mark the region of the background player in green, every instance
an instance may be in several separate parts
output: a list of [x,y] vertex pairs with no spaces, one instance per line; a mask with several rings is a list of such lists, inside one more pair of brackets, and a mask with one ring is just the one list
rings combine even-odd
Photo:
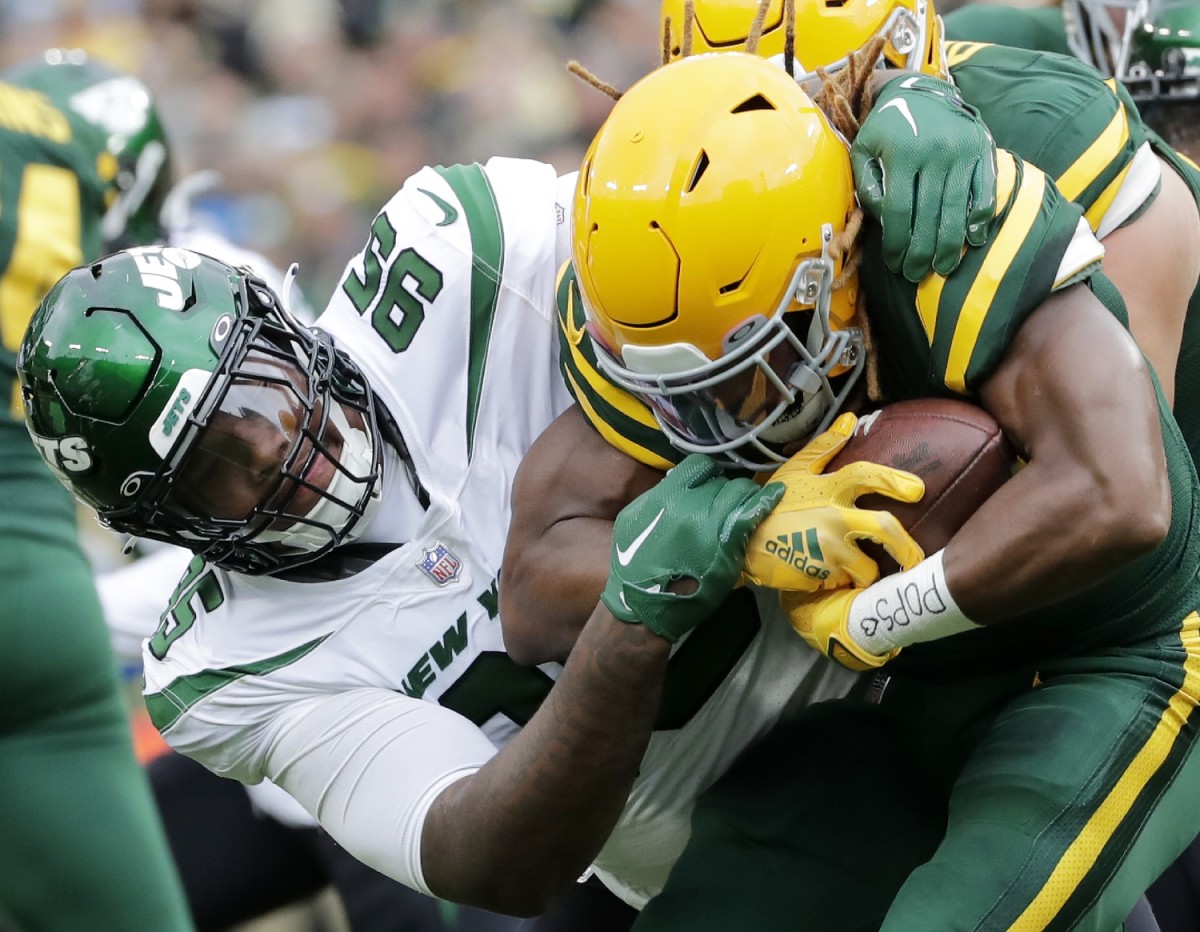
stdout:
[[1065,55],[1071,54],[1063,25],[1063,13],[1060,6],[1018,7],[989,3],[985,4],[968,4],[946,14],[944,18],[947,39],[985,42],[1015,47],[1049,51]]
[[[814,764],[809,785],[792,772],[781,787],[783,797],[805,788],[771,830],[739,824],[737,838],[758,852],[757,843],[791,841],[807,869],[761,870],[758,888],[740,891],[741,922],[750,902],[764,924],[779,920],[768,904],[783,873],[792,885],[779,908],[800,910],[821,899],[840,868],[862,881],[886,858],[872,849],[879,833],[852,841],[811,831],[831,799],[863,807],[885,825],[889,810],[910,806],[918,792],[894,780],[903,765],[916,762],[935,798],[960,774],[955,754],[970,756],[951,805],[973,817],[955,821],[931,865],[913,873],[884,928],[949,929],[952,918],[981,926],[1115,928],[1148,882],[1183,845],[1160,825],[1133,839],[1163,788],[1165,807],[1150,819],[1187,816],[1180,783],[1171,783],[1194,734],[1194,722],[1174,737],[1180,721],[1171,703],[1189,711],[1195,699],[1195,617],[1179,626],[1197,600],[1189,568],[1194,563],[1196,542],[1188,539],[1195,475],[1171,420],[1160,406],[1156,412],[1145,369],[1131,345],[1084,286],[1105,289],[1104,278],[1093,275],[1100,253],[1077,208],[1065,203],[1038,169],[1002,154],[999,204],[1002,205],[984,248],[970,251],[945,282],[932,280],[918,288],[899,276],[860,274],[868,308],[891,308],[894,314],[872,314],[872,330],[886,350],[871,354],[889,399],[937,392],[983,397],[1031,461],[991,508],[994,520],[969,523],[960,546],[947,547],[946,573],[964,612],[935,613],[935,637],[963,649],[953,659],[925,646],[903,646],[904,666],[919,668],[922,660],[945,682],[923,691],[910,677],[884,708],[911,715],[922,702],[916,740],[900,726],[898,746],[916,753],[916,761],[881,756],[872,766],[835,774],[835,781]],[[778,375],[797,387],[793,401],[776,407],[768,388],[766,404],[746,416],[738,434],[738,400],[721,394],[729,382],[689,385],[650,364],[673,361],[681,367],[687,343],[712,347],[738,299],[686,289],[681,277],[675,324],[657,329],[649,323],[654,308],[673,290],[645,274],[662,252],[635,230],[657,233],[677,251],[677,275],[708,267],[702,243],[729,242],[704,225],[705,205],[719,203],[725,182],[770,174],[771,147],[752,143],[739,155],[738,133],[703,134],[719,113],[781,118],[794,87],[755,67],[764,104],[732,107],[733,91],[685,128],[669,105],[680,89],[659,72],[647,84],[662,96],[640,116],[655,118],[613,125],[607,146],[599,140],[580,181],[576,266],[592,280],[581,290],[589,312],[586,334],[578,317],[566,330],[601,349],[602,368],[627,388],[638,385],[663,425],[686,442],[747,461],[789,437],[789,428],[820,389],[794,376],[785,362]],[[668,885],[642,916],[646,928],[731,920],[719,912],[730,883],[748,879],[729,870],[705,875],[703,845],[688,849]],[[770,214],[783,194],[773,189],[757,209],[744,184],[721,210],[708,208],[719,229],[750,231],[751,253],[762,237],[786,235]],[[798,610],[797,626],[829,652],[833,627],[861,666],[876,666],[897,646],[865,650],[847,641],[843,612],[849,595]],[[660,153],[668,165],[704,166],[688,176],[694,184],[668,186],[696,208],[670,209],[657,226],[643,222],[654,211],[635,192],[661,190],[652,170],[641,171]],[[1054,728],[1056,700],[1080,715],[1080,747],[1046,746],[1021,731]],[[803,322],[837,317],[836,307],[806,295],[793,319],[811,364],[823,342]],[[822,241],[841,244],[848,204],[825,217],[831,236],[807,228],[800,258],[813,256]],[[853,274],[842,274],[846,254],[820,248],[820,261],[831,269],[821,288],[854,289]],[[784,299],[771,321],[781,321],[794,265],[764,245]],[[854,927],[852,908],[872,909],[863,897],[843,899],[829,927]],[[1054,517],[1055,535],[1021,538],[1022,521]],[[1132,497],[1111,511],[1094,493],[1114,481]],[[638,125],[664,129],[662,137],[647,132],[637,153],[620,150]],[[766,287],[759,267],[719,294]],[[720,58],[701,58],[683,75],[692,87]],[[869,234],[864,269],[878,270],[878,230]],[[1084,597],[1100,566],[1127,567]],[[1025,539],[1039,559],[1023,559],[1017,573],[1003,554],[1021,552]],[[628,114],[647,98],[628,92],[616,113]],[[993,719],[981,707],[1005,703],[1009,718]],[[813,370],[835,394],[839,373]],[[936,554],[912,572],[937,574]],[[1173,499],[1177,520],[1169,531],[1164,510]],[[1061,784],[1044,785],[1039,774],[1062,773]],[[808,183],[831,184],[830,165]],[[859,723],[863,740],[874,734],[871,718]],[[1045,403],[1034,408],[1027,393],[1036,386]],[[764,775],[742,767],[761,792]],[[755,369],[739,371],[743,392]],[[712,86],[732,88],[732,71]],[[697,161],[689,145],[700,145],[707,156]],[[847,719],[846,741],[854,741],[853,718]],[[1167,444],[1166,464],[1152,452]],[[740,56],[730,69],[752,67]]]
[[74,505],[32,447],[16,408],[14,354],[37,302],[62,273],[125,238],[151,242],[158,234],[156,218],[170,178],[168,150],[146,87],[74,51],[55,50],[46,57],[0,74],[0,385],[4,401],[0,421],[0,528],[3,546],[0,575],[0,680],[0,914],[17,929],[75,932],[85,929],[170,932],[192,928],[185,902],[145,779],[132,752],[126,711],[90,571],[77,542]]

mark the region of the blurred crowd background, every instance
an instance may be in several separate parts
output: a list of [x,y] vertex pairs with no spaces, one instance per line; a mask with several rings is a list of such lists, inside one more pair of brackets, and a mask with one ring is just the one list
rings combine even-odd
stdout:
[[322,307],[350,256],[360,250],[372,217],[409,174],[425,164],[454,164],[500,155],[538,157],[564,172],[573,170],[612,102],[564,69],[573,57],[617,87],[626,87],[657,62],[657,4],[651,0],[156,0],[0,0],[0,67],[39,53],[48,46],[79,47],[143,79],[155,94],[173,146],[177,175],[204,169],[220,172],[221,184],[196,200],[203,219],[240,244],[256,248],[281,264],[300,262],[300,282],[315,307]]
[[[657,0],[0,0],[0,67],[55,46],[79,47],[143,79],[155,93],[174,148],[177,174],[215,169],[223,180],[196,201],[201,219],[238,243],[258,249],[282,265],[300,262],[300,283],[318,310],[336,285],[345,263],[361,246],[371,217],[407,176],[424,164],[450,164],[506,155],[540,158],[564,172],[576,169],[586,144],[610,108],[610,100],[566,71],[565,62],[575,58],[612,85],[623,89],[657,63]],[[943,0],[942,12],[962,4]]]

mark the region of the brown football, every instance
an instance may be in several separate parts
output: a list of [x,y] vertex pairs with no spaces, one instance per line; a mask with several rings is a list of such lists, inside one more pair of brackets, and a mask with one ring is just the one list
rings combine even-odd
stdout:
[[856,503],[859,508],[885,510],[894,514],[928,555],[943,547],[968,518],[1011,476],[1016,462],[1015,453],[995,420],[984,409],[964,401],[932,398],[898,402],[861,417],[851,439],[826,468],[827,473],[855,461],[870,461],[917,474],[925,483],[925,495],[917,503],[902,503],[878,494],[863,495]]

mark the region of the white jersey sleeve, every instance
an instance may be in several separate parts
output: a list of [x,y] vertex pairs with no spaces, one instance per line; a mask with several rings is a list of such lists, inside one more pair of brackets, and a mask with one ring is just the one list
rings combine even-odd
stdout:
[[[237,737],[220,752],[188,745],[189,726],[171,737],[179,751],[196,754],[203,762],[234,767],[224,775],[242,776],[237,743],[248,742],[242,750],[260,764],[255,769],[288,792],[335,840],[367,865],[423,893],[429,893],[421,867],[421,834],[426,815],[439,794],[452,783],[478,770],[497,749],[471,722],[442,707],[381,688],[362,687],[299,697],[285,694],[269,721]],[[230,689],[208,704],[202,713],[212,721],[223,715],[241,719],[245,710],[237,705],[251,698],[262,709],[262,691]]]
[[342,579],[308,584],[226,573],[193,560],[171,604],[175,627],[146,641],[147,710],[168,743],[218,774],[253,785],[267,778],[281,787],[356,857],[402,883],[427,893],[420,862],[421,833],[429,807],[446,786],[480,768],[519,724],[500,716],[484,716],[477,722],[453,709],[457,700],[495,682],[486,662],[500,655],[500,627],[492,609],[493,580],[474,575],[482,566],[452,534],[452,515],[433,530],[467,562],[450,588],[442,589],[419,568],[423,548],[416,544],[399,548],[358,574]]

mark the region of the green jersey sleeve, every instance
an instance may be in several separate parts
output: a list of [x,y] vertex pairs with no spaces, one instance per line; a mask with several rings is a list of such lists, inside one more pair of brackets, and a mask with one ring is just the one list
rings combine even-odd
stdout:
[[1149,135],[1133,103],[1115,81],[1104,81],[1096,72],[1073,57],[1010,47],[968,42],[947,43],[947,59],[952,79],[967,101],[977,108],[1000,146],[1046,172],[1064,196],[1082,206],[1092,230],[1103,233],[1128,220],[1147,204],[1155,192],[1160,170],[1147,144]]
[[612,446],[641,463],[664,471],[682,459],[685,454],[671,446],[648,407],[634,396],[611,382],[598,364],[592,340],[586,335],[586,315],[579,293],[574,271],[568,261],[560,272],[556,295],[561,350],[560,364],[566,384],[588,421]]
[[865,237],[862,281],[881,384],[888,401],[927,395],[974,395],[1003,358],[1020,324],[1054,291],[1087,278],[1098,266],[1104,250],[1081,219],[1080,207],[1066,200],[1043,171],[1000,149],[998,163],[998,215],[985,245],[967,251],[961,264],[949,277],[932,274],[916,285],[893,273],[873,274],[868,270],[883,269],[880,232],[873,224]]
[[964,6],[944,16],[946,35],[951,42],[961,40],[990,43],[1027,49],[1052,52],[1065,55],[1070,55],[1061,8],[1057,6],[1050,7],[1022,8],[998,4]]

